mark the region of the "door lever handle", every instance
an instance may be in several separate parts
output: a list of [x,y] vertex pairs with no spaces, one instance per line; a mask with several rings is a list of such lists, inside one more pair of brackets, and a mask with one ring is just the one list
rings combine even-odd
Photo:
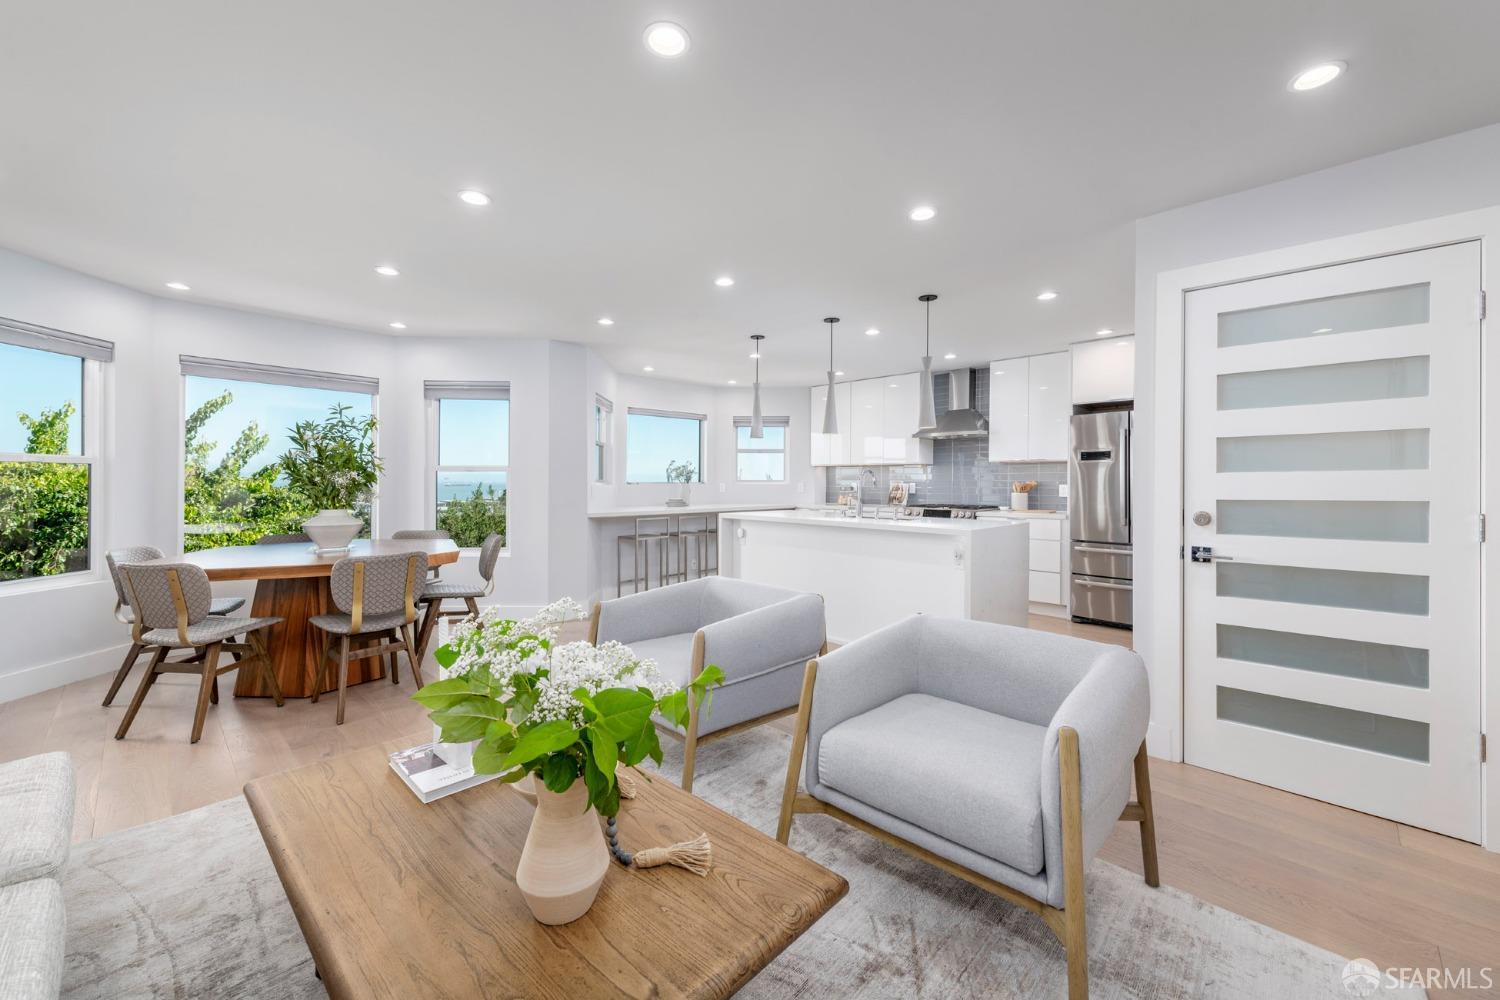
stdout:
[[1218,561],[1234,561],[1233,557],[1222,555],[1216,555],[1210,546],[1192,546],[1190,550],[1190,561],[1197,563],[1210,563]]

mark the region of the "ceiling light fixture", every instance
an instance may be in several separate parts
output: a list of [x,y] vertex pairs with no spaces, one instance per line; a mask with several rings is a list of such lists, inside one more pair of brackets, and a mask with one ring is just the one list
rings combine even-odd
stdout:
[[751,336],[755,349],[754,353],[755,363],[755,376],[753,388],[751,424],[749,435],[751,439],[764,439],[764,433],[760,388],[759,361],[762,351],[762,341],[767,338],[763,335],[757,334]]
[[953,360],[958,356],[954,353],[948,353],[944,355],[944,360]]
[[1340,61],[1332,61],[1310,67],[1294,77],[1288,84],[1289,89],[1296,92],[1304,92],[1322,87],[1340,76],[1347,68],[1347,63]]
[[1108,328],[1104,328],[1096,331],[1096,336],[1102,337],[1109,336],[1114,332]]
[[845,372],[841,370],[834,372],[835,376],[841,377],[845,375]]
[[611,317],[605,316],[600,318],[596,321],[599,326],[613,326],[615,321]]
[[690,39],[685,29],[675,23],[663,21],[653,23],[647,27],[643,35],[645,43],[650,50],[657,55],[666,58],[675,58],[686,52],[690,45]]
[[934,207],[927,205],[923,205],[913,208],[909,213],[909,217],[912,221],[921,222],[929,221],[934,218],[936,213]]
[[404,322],[398,321],[393,321],[389,323],[390,328],[398,330],[403,330],[407,328],[407,326]]
[[1045,302],[1055,300],[1058,296],[1057,292],[1050,290],[1045,290],[1036,296],[1037,300]]
[[394,277],[399,276],[400,272],[396,267],[384,264],[374,267],[376,273],[384,277]]
[[185,292],[190,291],[190,286],[179,281],[170,281],[164,286],[175,291]]
[[920,374],[917,425],[917,431],[930,430],[936,427],[937,420],[935,410],[934,391],[930,345],[930,303],[937,298],[937,294],[927,293],[919,296],[918,301],[923,303],[926,311],[926,326],[924,355],[921,360],[922,369]]
[[718,277],[714,280],[714,284],[719,287],[724,288],[730,287],[734,285],[736,281],[730,276],[724,275]]
[[834,326],[841,320],[837,317],[825,317],[824,322],[828,324],[829,336],[829,350],[830,358],[828,374],[827,392],[822,430],[823,434],[838,434],[834,380],[835,375],[843,373],[834,371],[833,357],[834,353]]
[[865,335],[872,337],[880,335],[880,329],[872,327],[865,330]]
[[460,200],[469,205],[479,207],[487,206],[491,204],[491,197],[480,191],[471,189],[467,189],[459,192],[458,196]]
[[1325,334],[1333,332],[1333,329],[1330,327],[1323,327],[1314,330],[1313,333],[1315,335]]
[[654,367],[649,365],[643,367],[644,372],[650,373],[655,371]]
[[727,384],[732,385],[737,385],[737,380],[732,379],[727,380]]

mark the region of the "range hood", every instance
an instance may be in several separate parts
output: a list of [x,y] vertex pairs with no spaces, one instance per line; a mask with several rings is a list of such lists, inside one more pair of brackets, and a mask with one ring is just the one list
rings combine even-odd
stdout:
[[973,368],[938,374],[936,378],[946,377],[949,381],[949,409],[937,417],[936,427],[920,429],[912,436],[921,439],[944,440],[987,437],[989,433],[989,420],[971,405],[977,388],[978,370]]

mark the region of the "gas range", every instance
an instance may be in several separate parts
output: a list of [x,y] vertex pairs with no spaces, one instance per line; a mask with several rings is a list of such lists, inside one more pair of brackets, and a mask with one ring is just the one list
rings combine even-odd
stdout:
[[990,504],[953,504],[931,503],[916,503],[907,505],[909,509],[914,509],[919,512],[917,516],[939,518],[968,519],[976,519],[978,511],[1000,510],[999,506]]

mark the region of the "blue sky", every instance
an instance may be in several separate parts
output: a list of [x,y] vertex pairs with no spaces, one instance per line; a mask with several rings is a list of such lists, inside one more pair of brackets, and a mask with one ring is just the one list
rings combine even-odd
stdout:
[[627,483],[666,483],[665,470],[670,461],[690,462],[695,468],[694,482],[701,481],[700,444],[701,422],[689,419],[632,413],[627,418],[626,448],[627,452]]
[[443,399],[439,404],[440,436],[440,465],[477,466],[508,466],[509,402],[500,400]]
[[243,428],[253,420],[270,439],[266,447],[252,459],[245,471],[250,474],[275,460],[288,450],[287,430],[297,421],[323,419],[334,404],[343,403],[349,406],[357,417],[371,413],[371,395],[191,376],[186,379],[186,400],[185,413],[189,414],[204,402],[228,390],[234,400],[207,422],[200,434],[200,441],[214,442],[210,462],[216,462],[234,442]]
[[81,404],[82,360],[74,357],[0,343],[0,452],[23,452],[27,435],[16,416],[19,411],[37,417],[44,409],[55,409],[70,400],[75,404],[75,412],[70,422],[69,453],[78,454],[81,447]]

